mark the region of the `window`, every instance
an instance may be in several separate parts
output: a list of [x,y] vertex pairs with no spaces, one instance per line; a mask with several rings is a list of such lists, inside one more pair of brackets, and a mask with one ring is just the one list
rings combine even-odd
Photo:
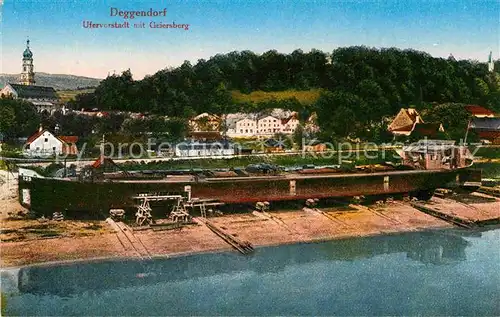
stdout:
[[240,133],[243,133],[243,129],[240,129]]
[[56,148],[57,147],[53,147],[52,149],[55,153]]
[[46,138],[45,137],[44,142],[48,142],[48,138]]

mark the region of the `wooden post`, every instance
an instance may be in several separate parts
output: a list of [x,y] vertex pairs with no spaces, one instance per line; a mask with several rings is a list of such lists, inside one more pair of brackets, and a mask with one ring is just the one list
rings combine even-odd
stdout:
[[295,196],[296,194],[296,180],[290,180],[290,195]]
[[388,191],[389,189],[389,176],[384,176],[384,191]]

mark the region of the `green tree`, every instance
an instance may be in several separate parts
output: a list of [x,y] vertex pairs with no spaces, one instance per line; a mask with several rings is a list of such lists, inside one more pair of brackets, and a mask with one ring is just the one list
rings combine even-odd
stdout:
[[474,81],[474,90],[478,98],[482,99],[482,98],[486,97],[489,93],[489,89],[488,85],[483,79],[479,78],[475,78]]
[[166,123],[167,130],[168,134],[167,140],[172,142],[176,142],[180,141],[184,139],[187,133],[188,128],[186,123],[184,119],[180,118],[170,118]]
[[383,116],[390,113],[389,103],[387,99],[384,95],[384,91],[382,89],[379,84],[372,80],[362,80],[357,87],[357,91],[356,95],[361,98],[365,101],[361,104],[365,107],[361,107],[357,113],[357,117],[365,122],[365,124],[370,125],[374,122],[380,122]]
[[99,108],[107,110],[134,110],[132,107],[135,96],[132,88],[134,83],[130,69],[125,71],[119,76],[114,74],[101,81],[99,85],[95,90],[96,102]]
[[293,142],[295,145],[295,147],[302,150],[302,145],[304,140],[305,142],[305,134],[303,126],[301,125],[302,124],[298,125],[292,136]]
[[9,105],[0,105],[0,132],[5,133],[12,130],[16,123],[15,112],[13,108]]
[[347,137],[353,135],[359,127],[356,126],[357,118],[356,113],[363,108],[363,101],[357,96],[348,92],[339,90],[334,92],[323,92],[314,107],[318,117],[318,124],[324,134],[329,137]]
[[21,100],[17,100],[6,98],[0,98],[0,109],[2,109],[0,115],[0,128],[5,135],[7,139],[19,137],[27,137],[34,133],[38,128],[40,124],[40,116],[32,104]]
[[464,138],[467,129],[468,123],[471,118],[470,114],[464,109],[464,104],[453,103],[442,104],[434,105],[421,114],[427,123],[441,123],[444,128],[445,135],[449,138],[457,141]]

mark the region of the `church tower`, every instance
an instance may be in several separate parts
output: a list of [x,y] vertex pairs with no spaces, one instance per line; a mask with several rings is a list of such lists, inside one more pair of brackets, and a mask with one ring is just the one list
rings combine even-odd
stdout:
[[35,77],[33,61],[33,54],[30,49],[29,46],[29,40],[27,40],[27,46],[23,53],[22,68],[21,79],[20,83],[24,85],[34,85],[35,83]]
[[493,72],[494,70],[494,64],[492,56],[492,52],[490,51],[488,62],[488,70],[489,72]]

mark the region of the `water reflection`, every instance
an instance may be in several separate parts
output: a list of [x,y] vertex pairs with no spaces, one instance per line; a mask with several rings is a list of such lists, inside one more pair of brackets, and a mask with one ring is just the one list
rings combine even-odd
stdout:
[[289,266],[305,264],[316,262],[349,261],[374,257],[379,255],[397,253],[406,254],[407,258],[426,264],[441,265],[466,260],[465,249],[469,243],[456,231],[414,233],[333,241],[319,244],[304,244],[264,248],[258,249],[254,255],[244,256],[231,252],[225,253],[196,255],[169,259],[159,259],[148,261],[107,261],[92,263],[81,263],[53,266],[40,266],[23,268],[8,277],[17,279],[16,288],[20,293],[43,294],[51,294],[61,296],[69,296],[86,292],[98,293],[106,290],[207,277],[228,273],[247,272],[266,273],[283,271]]

